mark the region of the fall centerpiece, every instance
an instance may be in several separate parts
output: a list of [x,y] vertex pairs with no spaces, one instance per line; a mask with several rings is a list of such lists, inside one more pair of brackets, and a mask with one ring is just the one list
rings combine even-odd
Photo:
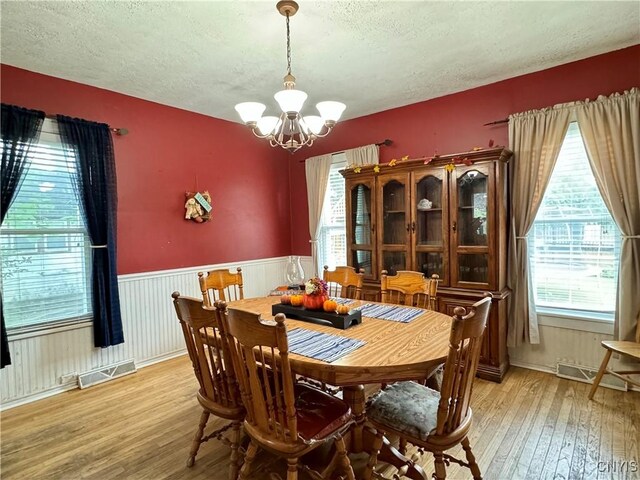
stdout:
[[324,302],[328,299],[328,287],[326,282],[320,278],[314,277],[305,283],[305,293],[303,296],[303,305],[306,309],[313,310],[322,310]]

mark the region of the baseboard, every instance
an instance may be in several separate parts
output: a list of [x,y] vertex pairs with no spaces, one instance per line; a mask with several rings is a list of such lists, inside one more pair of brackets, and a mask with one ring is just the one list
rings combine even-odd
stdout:
[[[523,368],[550,374],[556,376],[556,371],[548,367],[535,364],[528,363],[526,362],[514,361],[510,359],[510,364],[511,366]],[[640,392],[640,387],[638,387],[628,384],[628,390],[635,392]]]
[[556,372],[555,369],[549,368],[549,367],[536,364],[532,364],[527,362],[515,361],[510,358],[510,365],[513,366],[538,371],[555,375]]
[[[66,385],[59,386],[25,397],[12,401],[7,402],[0,405],[0,411],[8,410],[25,404],[44,399],[63,392],[78,388],[77,383],[73,382]],[[186,349],[184,349],[152,358],[138,364],[138,368],[143,368],[165,361],[182,356],[187,354]],[[529,363],[510,360],[510,366],[533,370],[555,375],[556,371],[547,367]],[[629,390],[636,392],[640,392],[640,388],[634,386],[630,386]]]
[[0,411],[4,411],[26,404],[47,398],[64,392],[79,388],[76,381],[73,381],[65,385],[58,386],[14,400],[0,404]]
[[172,352],[148,359],[144,361],[137,364],[138,368],[143,368],[165,361],[182,356],[187,354],[186,348]]
[[510,366],[508,359],[506,362],[504,362],[498,367],[491,365],[487,365],[482,363],[478,364],[477,375],[480,378],[498,383],[502,383],[503,379]]
[[[68,391],[75,389],[79,389],[77,381],[72,381],[67,384],[55,387],[11,401],[0,404],[0,411],[4,411],[29,403],[40,400]],[[144,361],[137,364],[137,368],[140,369],[165,361],[182,356],[187,354],[186,349],[180,350],[161,355]]]

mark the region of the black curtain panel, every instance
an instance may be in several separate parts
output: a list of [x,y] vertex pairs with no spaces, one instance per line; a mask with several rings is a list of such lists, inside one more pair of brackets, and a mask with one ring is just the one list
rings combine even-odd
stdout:
[[116,226],[117,194],[115,165],[112,139],[108,125],[58,115],[57,119],[61,138],[66,150],[74,154],[67,157],[75,167],[75,174],[72,175],[92,246],[92,292],[94,343],[95,347],[106,347],[119,344],[124,342],[118,289],[116,253]]
[[[29,164],[28,153],[30,148],[38,139],[45,116],[44,112],[19,107],[1,103],[1,116],[0,131],[2,146],[2,158],[0,172],[0,226],[20,186],[25,172]],[[2,309],[2,299],[0,291],[1,349],[0,369],[12,363],[8,346],[4,315]]]

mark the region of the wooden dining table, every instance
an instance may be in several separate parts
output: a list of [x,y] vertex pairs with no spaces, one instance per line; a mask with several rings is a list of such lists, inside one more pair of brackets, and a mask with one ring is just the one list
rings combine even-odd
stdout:
[[[355,419],[355,426],[350,433],[350,453],[369,452],[373,437],[365,426],[365,385],[424,379],[445,360],[448,350],[448,341],[452,317],[435,311],[424,310],[423,314],[406,323],[362,316],[362,323],[343,330],[323,324],[287,318],[286,323],[287,329],[301,328],[330,334],[343,336],[364,341],[365,345],[330,363],[306,357],[290,352],[289,356],[292,370],[299,375],[343,389],[343,398],[350,406]],[[281,301],[277,296],[233,301],[228,303],[228,307],[252,311],[260,314],[265,319],[272,319],[272,305]],[[378,459],[399,467],[407,460],[386,442]],[[419,467],[413,466],[404,474],[411,478],[420,479],[427,478]],[[349,306],[354,307],[371,302],[354,300]]]

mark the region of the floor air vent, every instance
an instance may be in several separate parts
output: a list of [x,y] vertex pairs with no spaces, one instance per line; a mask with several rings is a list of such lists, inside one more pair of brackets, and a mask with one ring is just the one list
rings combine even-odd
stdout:
[[[570,364],[558,363],[556,375],[559,377],[591,384],[598,371],[588,367],[584,367]],[[610,388],[623,391],[627,391],[627,384],[622,380],[611,375],[604,375],[600,385]]]
[[137,372],[133,359],[121,363],[105,367],[92,371],[81,374],[78,377],[78,384],[81,389],[111,380],[118,377]]

